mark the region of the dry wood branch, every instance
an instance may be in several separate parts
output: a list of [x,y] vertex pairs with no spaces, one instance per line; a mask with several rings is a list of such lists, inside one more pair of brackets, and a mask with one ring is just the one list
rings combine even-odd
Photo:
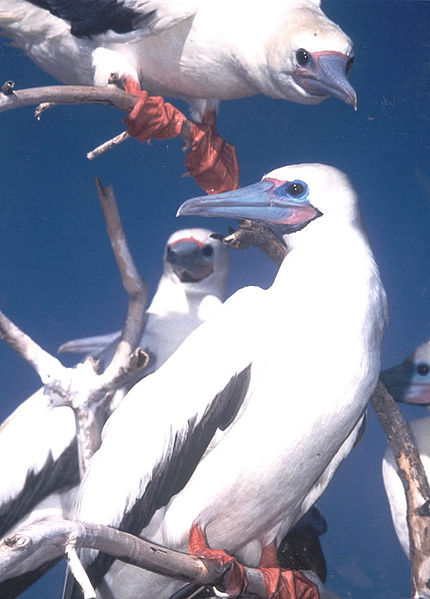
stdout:
[[[129,113],[133,108],[137,100],[137,97],[127,93],[114,85],[110,85],[102,87],[84,86],[70,86],[60,85],[58,86],[50,86],[17,90],[12,87],[13,91],[6,95],[4,92],[0,95],[0,112],[21,107],[46,103],[53,104],[100,104],[109,105]],[[10,85],[14,82],[6,82]]]
[[60,362],[60,361],[41,348],[38,344],[22,331],[0,311],[0,339],[2,339],[32,365],[39,375],[43,383],[47,384],[58,378],[64,376],[67,370]]
[[142,281],[133,262],[121,223],[112,188],[106,188],[98,181],[98,189],[109,236],[125,289],[129,295],[129,304],[122,337],[112,362],[102,375],[96,372],[96,363],[90,358],[73,368],[66,368],[55,358],[41,348],[6,317],[0,313],[0,337],[7,342],[35,367],[45,385],[45,391],[50,395],[53,406],[66,405],[74,409],[79,452],[80,473],[84,473],[91,457],[100,445],[102,428],[106,412],[105,405],[110,399],[118,387],[125,383],[128,378],[146,365],[147,357],[140,349],[135,351],[143,326],[147,296],[146,286]]
[[240,250],[245,249],[251,245],[256,246],[273,260],[276,264],[280,265],[287,254],[287,249],[283,241],[271,230],[265,226],[250,220],[245,219],[240,222],[240,227],[237,231],[231,230],[229,234],[225,237],[219,236],[223,242],[229,247]]
[[403,417],[396,403],[382,382],[379,382],[377,387],[371,398],[372,405],[387,436],[397,464],[398,472],[405,490],[407,505],[407,517],[409,530],[410,544],[412,589],[413,597],[420,598],[430,598],[430,489],[423,466],[416,448],[412,432]]
[[[16,90],[14,81],[7,81],[2,85],[0,96],[0,112],[32,105],[38,105],[35,112],[36,119],[40,120],[42,112],[55,105],[74,104],[101,104],[113,106],[127,113],[131,112],[137,101],[137,96],[127,93],[113,84],[105,86],[50,86]],[[126,130],[88,153],[87,158],[91,160],[121,143],[130,137]],[[191,121],[185,120],[180,136],[188,147],[191,143],[190,131]]]
[[111,149],[127,140],[131,136],[126,130],[118,135],[104,143],[100,145],[93,150],[88,152],[86,156],[88,160],[92,160],[96,158],[106,151]]
[[66,545],[65,552],[67,558],[69,570],[73,575],[76,581],[80,586],[82,590],[84,599],[96,599],[95,591],[87,574],[80,560],[76,550],[75,543]]
[[108,233],[124,287],[129,296],[128,311],[121,339],[114,357],[102,378],[109,379],[111,372],[117,371],[128,363],[132,352],[137,346],[140,339],[144,323],[145,308],[147,301],[147,286],[142,280],[133,261],[122,225],[114,193],[113,188],[104,186],[100,179],[96,179],[97,190],[104,216]]
[[[142,568],[181,580],[190,580],[203,585],[209,585],[218,582],[228,570],[228,566],[220,567],[216,561],[203,559],[169,549],[106,526],[89,524],[64,520],[55,522],[40,522],[22,530],[12,536],[5,538],[0,544],[0,580],[17,564],[26,559],[40,548],[49,545],[55,545],[61,553],[65,553],[67,547],[71,545],[77,548],[84,547],[95,549]],[[266,598],[262,573],[252,568],[245,568],[248,584],[247,596]]]

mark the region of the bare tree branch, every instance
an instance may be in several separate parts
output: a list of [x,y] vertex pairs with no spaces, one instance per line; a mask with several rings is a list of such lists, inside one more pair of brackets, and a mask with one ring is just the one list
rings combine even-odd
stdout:
[[80,560],[75,546],[75,542],[67,544],[64,550],[67,558],[68,568],[81,588],[83,593],[83,599],[96,599],[95,591],[87,574]]
[[39,375],[43,383],[47,384],[58,378],[63,376],[67,370],[58,359],[54,357],[44,350],[1,312],[0,313],[0,339],[4,340],[7,344],[21,355],[24,359],[30,363]]
[[413,597],[430,597],[430,487],[416,447],[411,429],[405,421],[396,403],[382,382],[379,382],[377,387],[371,398],[372,405],[389,440],[390,446],[396,461],[399,475],[405,491],[407,506],[407,517],[409,532],[410,544],[412,591]]
[[213,234],[212,237],[219,239],[226,245],[231,248],[239,250],[245,249],[252,245],[256,246],[277,264],[280,265],[285,257],[288,251],[283,241],[270,229],[266,226],[247,219],[240,220],[240,227],[236,230],[230,229],[229,234],[225,236]]
[[[133,109],[138,97],[128,93],[120,89],[115,85],[109,85],[101,87],[89,86],[68,86],[64,85],[33,88],[18,90],[14,89],[14,83],[10,81],[3,85],[2,94],[0,94],[0,112],[21,107],[46,103],[58,105],[59,104],[101,104],[113,106],[125,112],[129,112]],[[6,85],[10,92],[5,94],[4,89]]]
[[86,156],[88,160],[92,160],[98,157],[106,151],[111,149],[127,140],[130,136],[129,131],[124,131],[113,138],[95,148],[93,151],[88,152]]
[[[145,309],[147,301],[147,285],[142,281],[132,258],[120,218],[112,186],[105,187],[98,177],[96,181],[97,190],[104,216],[109,237],[125,290],[129,297],[127,316],[124,325],[122,335],[112,362],[101,376],[101,380],[105,380],[109,385],[112,377],[116,380],[117,372],[128,365],[131,354],[139,343],[144,322]],[[139,361],[139,356],[143,359],[143,354],[136,354],[136,360]],[[146,364],[146,360],[142,367]]]
[[79,453],[80,473],[83,474],[91,457],[100,445],[102,428],[106,411],[103,407],[110,399],[118,387],[125,383],[129,376],[144,368],[147,362],[147,355],[140,349],[136,350],[144,323],[147,289],[140,277],[132,259],[121,223],[112,188],[104,187],[100,180],[97,180],[97,187],[110,240],[120,272],[124,287],[130,297],[123,333],[116,352],[110,364],[102,374],[97,373],[97,364],[91,357],[73,368],[66,368],[55,358],[45,351],[15,325],[4,315],[0,313],[0,336],[29,361],[39,374],[45,386],[45,391],[50,397],[53,406],[65,405],[71,407],[75,414]]
[[[66,548],[72,546],[77,549],[83,547],[96,549],[126,562],[153,572],[181,580],[195,582],[202,585],[218,584],[224,576],[228,577],[229,566],[220,566],[217,561],[204,559],[172,550],[109,527],[65,520],[53,522],[41,521],[26,528],[0,542],[0,578],[4,577],[8,570],[29,557],[40,548],[49,545],[56,545],[62,553],[66,552]],[[265,598],[266,596],[262,574],[258,569],[245,568],[248,585],[247,596]]]
[[[138,97],[121,90],[114,83],[106,86],[73,86],[69,85],[40,87],[21,90],[16,90],[14,81],[7,81],[2,85],[0,96],[0,112],[32,105],[38,105],[35,111],[35,117],[39,120],[43,111],[55,105],[74,104],[100,104],[109,105],[128,113],[133,109],[137,101]],[[102,144],[93,150],[87,153],[87,158],[91,160],[99,156],[105,151],[114,147],[130,137],[126,130],[110,140]],[[191,121],[186,120],[180,135],[188,148],[192,142],[190,127]]]

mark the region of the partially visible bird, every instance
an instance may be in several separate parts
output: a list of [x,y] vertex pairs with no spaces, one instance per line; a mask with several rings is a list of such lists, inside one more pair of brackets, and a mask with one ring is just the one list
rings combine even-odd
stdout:
[[[400,402],[425,406],[430,406],[430,340],[415,348],[417,349],[399,365],[382,372],[382,379],[395,399]],[[397,465],[390,448],[388,447],[384,456],[382,466],[383,477],[385,489],[390,506],[392,519],[397,536],[404,552],[409,558],[409,533],[406,514],[406,499],[403,485],[397,471]],[[410,424],[420,457],[427,476],[430,481],[430,416],[414,420]]]
[[[69,518],[79,482],[79,475],[74,416],[69,407],[51,408],[42,388],[21,404],[0,427],[0,503],[0,539],[40,519]],[[148,368],[139,374],[140,378],[159,367],[193,329],[218,309],[224,299],[229,268],[228,249],[219,241],[211,238],[211,231],[204,229],[186,229],[178,231],[169,237],[164,254],[164,270],[156,293],[148,310],[140,343],[150,356]],[[62,555],[54,546],[48,546],[20,564],[16,570],[8,572],[7,578],[0,581],[0,598],[14,598],[49,568]],[[120,336],[119,332],[108,348],[102,351],[96,342],[92,344],[91,351],[96,349],[104,367],[109,364]],[[113,410],[132,383],[115,393]]]
[[[286,598],[285,587],[291,584],[317,598],[315,586],[299,573],[278,571],[276,545],[317,500],[353,446],[362,424],[366,405],[379,377],[381,337],[386,318],[386,299],[377,268],[365,234],[355,192],[346,176],[335,168],[319,164],[285,166],[266,175],[261,182],[233,192],[188,200],[177,214],[248,218],[266,223],[281,233],[289,249],[271,288],[246,287],[229,298],[212,318],[195,330],[161,368],[134,386],[105,425],[101,447],[93,457],[79,493],[78,520],[111,525],[178,549],[230,564],[237,582],[228,585],[227,593],[237,597],[246,585],[239,561],[246,565],[265,567],[267,595]],[[100,597],[168,597],[181,584],[136,568],[97,553],[86,551],[81,554]],[[69,577],[65,597],[81,595]]]
[[421,344],[400,364],[392,368],[384,370],[381,374],[382,379],[390,391],[396,401],[418,405],[426,405],[430,404],[430,340]]
[[[139,346],[149,354],[149,362],[144,371],[137,377],[146,376],[160,367],[190,333],[217,310],[225,298],[229,267],[229,251],[222,242],[212,237],[213,232],[206,229],[195,228],[180,230],[172,234],[167,241],[164,252],[164,270],[153,299],[147,311]],[[78,339],[66,342],[60,346],[59,351],[73,353],[88,353],[100,360],[103,367],[110,363],[121,335],[121,330],[104,335]],[[123,391],[128,390],[138,379],[132,379]]]
[[[238,187],[239,173],[234,148],[223,141],[216,131],[215,116],[220,100],[246,97],[258,94],[305,104],[316,104],[332,96],[356,107],[357,95],[347,79],[354,55],[351,39],[322,12],[319,0],[267,0],[264,5],[246,0],[90,0],[0,0],[0,28],[43,69],[61,81],[69,84],[106,85],[113,75],[131,93],[140,95],[139,101],[127,120],[131,134],[141,139],[175,137],[188,126],[192,147],[186,158],[187,168],[205,190],[211,193]],[[183,114],[160,97],[149,96],[146,92],[184,99],[190,104],[193,123],[187,123]]]

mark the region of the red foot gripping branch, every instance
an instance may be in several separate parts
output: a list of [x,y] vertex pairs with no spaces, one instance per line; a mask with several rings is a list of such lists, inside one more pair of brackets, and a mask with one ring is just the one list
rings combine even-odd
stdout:
[[[263,547],[259,568],[263,576],[268,599],[319,599],[318,587],[300,572],[280,569],[277,559],[275,543]],[[248,584],[246,578],[244,568],[235,558],[229,555],[224,551],[209,548],[203,531],[198,525],[193,525],[190,532],[189,543],[189,550],[190,554],[209,559],[214,559],[223,565],[231,563],[228,581],[225,585],[225,591],[231,599],[237,598],[245,594]]]
[[134,86],[125,85],[128,92],[139,95],[137,103],[125,121],[128,126],[128,133],[142,141],[148,140],[152,138],[161,139],[167,139],[182,135],[190,138],[189,149],[186,158],[186,167],[190,174],[207,193],[219,193],[236,189],[239,184],[239,168],[235,147],[226,142],[217,132],[215,125],[215,115],[212,110],[206,114],[202,123],[198,124],[189,121],[179,110],[159,96],[151,96],[145,91],[137,91]]

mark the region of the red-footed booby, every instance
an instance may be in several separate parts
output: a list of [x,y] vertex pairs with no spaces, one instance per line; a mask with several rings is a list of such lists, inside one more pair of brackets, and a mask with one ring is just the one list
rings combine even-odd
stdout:
[[[93,457],[79,493],[78,520],[112,525],[172,547],[231,564],[238,581],[226,589],[228,596],[237,596],[247,587],[240,564],[264,567],[268,597],[290,598],[284,587],[294,585],[312,599],[317,597],[316,587],[299,573],[280,572],[276,565],[276,545],[321,495],[341,462],[352,449],[361,425],[368,400],[379,378],[380,344],[386,317],[386,297],[364,229],[355,192],[346,176],[336,169],[319,163],[285,166],[269,173],[261,182],[229,193],[188,200],[177,214],[249,218],[269,224],[282,234],[289,250],[270,289],[248,287],[238,291],[205,323],[196,329],[160,369],[134,386],[105,425],[101,447]],[[81,556],[101,597],[168,597],[180,584],[112,560],[106,556],[87,551]],[[69,577],[65,597],[81,595]]]
[[237,187],[239,175],[234,149],[216,133],[215,113],[220,100],[246,97],[259,94],[305,104],[315,104],[332,96],[356,107],[356,94],[346,78],[353,61],[353,46],[349,37],[322,12],[319,0],[268,0],[263,5],[242,0],[101,0],[0,0],[0,28],[43,69],[61,81],[71,84],[106,85],[113,73],[129,93],[140,94],[139,101],[127,120],[130,133],[140,139],[173,137],[180,134],[185,122],[185,116],[160,97],[149,96],[146,92],[184,99],[190,104],[193,123],[189,125],[193,143],[186,159],[187,167],[198,183],[210,194]]
[[[389,389],[394,398],[399,402],[426,406],[430,406],[430,340],[421,345],[398,366],[383,371],[381,377]],[[389,446],[384,456],[382,466],[383,477],[385,489],[389,503],[394,527],[398,538],[404,552],[409,558],[409,533],[406,515],[406,500],[403,485],[398,475],[396,462]],[[430,416],[414,420],[409,423],[412,430],[421,461],[430,481]]]
[[[78,459],[75,438],[75,419],[69,407],[52,407],[42,388],[21,404],[0,427],[0,480],[0,539],[29,524],[41,520],[69,517],[79,482]],[[164,271],[148,311],[140,343],[150,354],[148,369],[139,373],[140,378],[159,367],[191,331],[220,307],[225,296],[229,265],[229,251],[221,242],[211,237],[211,231],[204,229],[183,229],[169,236],[164,255]],[[22,562],[18,569],[8,573],[7,579],[0,579],[0,597],[13,598],[38,578],[62,555],[52,545]],[[101,351],[100,338],[87,342],[92,351],[97,350],[98,357],[107,365],[113,356],[120,334],[119,332],[108,348]],[[111,409],[119,403],[127,389],[117,391]]]
[[[149,362],[144,371],[125,388],[118,393],[116,400],[140,378],[154,372],[177,348],[190,333],[217,310],[225,298],[227,281],[229,273],[229,251],[221,242],[211,237],[212,231],[200,228],[179,230],[171,235],[166,244],[164,254],[164,270],[153,299],[147,310],[147,314],[139,346],[149,354]],[[82,353],[89,353],[106,365],[110,362],[114,354],[121,332],[117,331],[111,334],[73,340],[66,343],[59,347],[59,352]]]

